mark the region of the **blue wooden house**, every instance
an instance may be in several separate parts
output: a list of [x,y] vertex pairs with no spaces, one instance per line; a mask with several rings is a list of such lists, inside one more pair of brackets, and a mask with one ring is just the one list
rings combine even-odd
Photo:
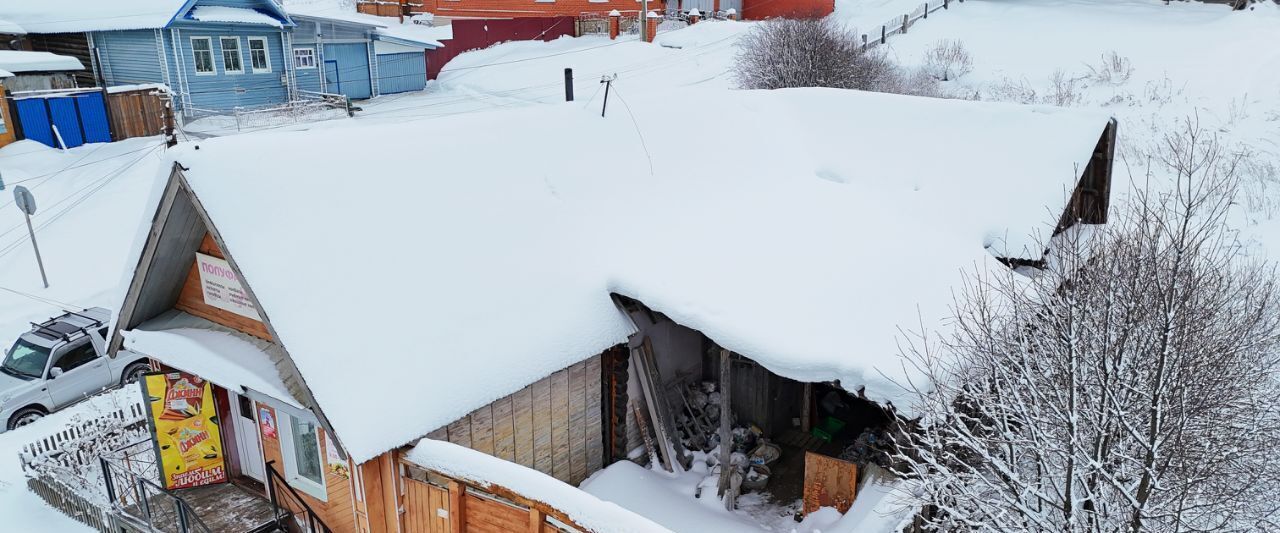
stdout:
[[[97,83],[106,87],[160,82],[170,87],[177,106],[186,116],[270,107],[298,99],[306,92],[342,94],[354,99],[369,98],[385,92],[420,89],[425,82],[425,49],[435,48],[431,43],[393,42],[404,49],[418,50],[417,60],[385,62],[379,53],[379,23],[299,15],[293,17],[272,0],[40,0],[29,2],[0,2],[0,19],[11,20],[26,30],[29,46],[87,58]],[[386,84],[379,75],[380,65],[394,70]],[[398,69],[417,64],[422,72],[420,83],[414,79],[415,69]]]

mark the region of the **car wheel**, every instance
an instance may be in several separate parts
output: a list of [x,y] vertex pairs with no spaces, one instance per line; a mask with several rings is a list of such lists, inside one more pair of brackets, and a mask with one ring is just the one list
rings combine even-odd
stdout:
[[41,409],[36,407],[29,407],[20,410],[13,415],[8,422],[7,426],[9,430],[28,425],[36,421],[45,416],[45,412]]
[[142,376],[150,371],[150,366],[146,363],[134,363],[126,368],[121,377],[121,386],[137,382],[143,377]]

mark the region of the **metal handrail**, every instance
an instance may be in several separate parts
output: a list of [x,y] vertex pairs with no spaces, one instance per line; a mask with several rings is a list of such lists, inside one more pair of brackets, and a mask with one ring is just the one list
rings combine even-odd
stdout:
[[[105,456],[101,456],[100,460],[106,492],[112,508],[118,513],[144,521],[153,530],[156,526],[151,508],[150,492],[148,488],[172,501],[175,506],[178,530],[179,533],[213,533],[208,526],[193,509],[190,503],[184,498],[166,489],[154,481],[145,478],[127,469],[115,464]],[[143,511],[144,517],[137,517],[128,512],[119,502],[115,478],[113,472],[122,476],[132,484],[137,491],[138,505]],[[135,443],[115,450],[123,450],[138,443]]]
[[[326,533],[332,533],[332,531],[306,502],[303,498],[274,467],[275,460],[266,462],[266,468],[268,475],[268,492],[271,503],[276,509],[287,511],[286,515],[291,517],[297,513],[281,505],[277,491],[277,483],[283,485],[290,496],[302,507],[307,523],[308,531]],[[284,524],[278,523],[282,516],[276,520],[281,529],[287,529]]]

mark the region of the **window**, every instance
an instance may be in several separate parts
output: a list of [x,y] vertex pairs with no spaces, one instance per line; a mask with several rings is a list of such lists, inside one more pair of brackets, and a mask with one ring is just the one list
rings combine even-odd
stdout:
[[291,486],[323,501],[327,501],[327,488],[325,484],[323,459],[319,441],[320,431],[314,422],[300,419],[281,413],[281,418],[288,418],[288,427],[280,432],[286,479]]
[[216,74],[214,63],[211,39],[207,37],[195,37],[191,39],[195,70],[197,75],[211,75]]
[[15,377],[27,380],[42,378],[50,353],[48,348],[41,347],[19,338],[0,365],[0,372]]
[[84,344],[67,350],[59,357],[53,366],[59,368],[64,372],[68,372],[83,365],[92,361],[98,357],[92,342],[85,342]]
[[240,74],[244,72],[240,47],[240,41],[238,37],[220,37],[220,41],[224,70],[225,74]]
[[315,50],[311,48],[293,48],[293,56],[295,68],[302,69],[312,69],[316,67],[316,63]]
[[252,72],[257,73],[268,73],[272,71],[272,67],[270,62],[268,42],[266,38],[260,37],[250,37],[248,40],[250,55]]

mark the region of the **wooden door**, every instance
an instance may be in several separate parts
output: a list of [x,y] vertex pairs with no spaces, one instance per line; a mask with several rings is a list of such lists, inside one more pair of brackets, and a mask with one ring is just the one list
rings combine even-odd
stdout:
[[453,533],[450,527],[449,513],[449,493],[447,489],[442,488],[403,476],[404,490],[403,505],[405,510],[404,517],[404,533]]

